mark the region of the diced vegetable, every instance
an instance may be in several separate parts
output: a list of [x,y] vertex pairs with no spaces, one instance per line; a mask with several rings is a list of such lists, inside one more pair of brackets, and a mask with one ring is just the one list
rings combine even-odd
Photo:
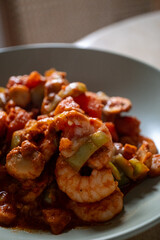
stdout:
[[123,155],[126,159],[130,159],[133,158],[136,153],[137,149],[137,147],[133,145],[129,144],[125,144],[123,150]]
[[121,117],[121,116],[115,119],[115,126],[117,131],[119,135],[124,136],[138,136],[140,131],[139,125],[140,127],[140,122],[137,118],[128,116],[125,116]]
[[28,77],[27,81],[26,82],[26,86],[29,88],[34,88],[39,85],[42,81],[42,77],[37,71],[33,71],[33,73],[32,71]]
[[50,69],[44,72],[46,73],[44,74],[45,76],[46,77],[50,79],[61,79],[59,78],[64,79],[66,80],[64,81],[68,81],[65,79],[67,74],[65,73],[67,72],[57,71],[55,70],[57,69],[52,68]]
[[105,124],[109,130],[111,134],[112,138],[114,142],[118,142],[118,137],[115,127],[114,123],[110,122],[106,122]]
[[52,96],[45,97],[43,100],[42,106],[41,109],[41,113],[44,114],[48,114],[53,111],[61,100],[62,100],[61,97],[60,98],[57,94],[53,94]]
[[109,139],[106,134],[102,131],[97,131],[97,132],[93,134],[90,136],[93,143],[99,148],[103,145],[108,142]]
[[80,147],[76,153],[69,158],[65,159],[70,165],[73,168],[77,171],[79,171],[81,168],[89,158],[89,157],[109,140],[107,136],[104,132],[100,131],[97,131],[97,132],[89,136],[87,141],[82,145]]
[[11,149],[15,148],[16,147],[21,145],[22,141],[22,133],[25,131],[23,130],[17,130],[19,131],[15,131],[12,136],[11,145]]
[[136,153],[136,157],[139,161],[143,163],[149,168],[151,167],[152,161],[152,153],[148,150],[150,150],[149,147],[149,146],[148,142],[144,141],[143,142],[143,143],[140,147]]
[[112,173],[116,180],[119,180],[117,181],[121,180],[120,172],[119,171],[115,165],[111,162],[109,162],[109,165],[111,169]]
[[30,103],[31,99],[30,93],[29,89],[25,86],[21,85],[16,85],[12,86],[9,90],[9,94],[10,98],[14,101],[16,105],[24,108]]
[[131,164],[130,164],[128,160],[127,160],[120,154],[119,154],[115,156],[114,159],[115,162],[122,170],[128,177],[132,179],[133,177],[133,168]]
[[101,119],[103,105],[101,101],[97,96],[95,93],[89,92],[87,90],[87,92],[78,96],[74,98],[75,102],[76,102],[80,105],[81,109],[83,109],[87,115],[90,115],[88,116],[93,117]]
[[53,78],[52,80],[52,78],[45,83],[45,88],[44,86],[45,92],[44,91],[45,95],[46,96],[47,96],[52,93],[58,93],[61,89],[63,85],[64,85],[64,86],[68,84],[67,80],[65,79],[63,79],[60,77],[56,78]]
[[41,107],[42,101],[43,101],[44,93],[44,85],[42,84],[40,84],[35,87],[31,89],[31,100],[33,104],[34,107]]
[[109,162],[109,165],[111,169],[112,173],[114,177],[118,182],[118,186],[121,187],[129,183],[130,181],[129,179],[124,173],[121,169],[122,168],[119,168],[114,164],[111,162]]
[[136,159],[130,159],[129,161],[130,163],[134,169],[134,177],[135,179],[142,178],[145,176],[146,176],[146,175],[149,170],[149,168],[144,164]]
[[80,82],[75,82],[71,83],[68,85],[57,94],[62,98],[62,99],[67,97],[70,96],[75,97],[87,91],[86,85]]
[[54,93],[50,94],[44,98],[41,110],[42,114],[47,114],[54,110],[58,104],[59,102],[60,104],[61,100],[69,96],[73,96],[74,97],[79,95],[87,91],[86,85],[82,83],[78,82],[74,82],[66,86],[63,86],[61,90],[56,94]]
[[123,172],[124,172],[126,176],[135,181],[136,180],[140,178],[142,178],[146,175],[149,170],[146,165],[145,165],[141,162],[136,159],[132,159],[128,160],[124,158],[121,154],[119,154],[114,157],[114,161],[118,167],[120,167]]
[[120,174],[120,180],[118,180],[118,186],[121,187],[122,187],[130,183],[130,180],[120,168],[118,168],[118,170]]

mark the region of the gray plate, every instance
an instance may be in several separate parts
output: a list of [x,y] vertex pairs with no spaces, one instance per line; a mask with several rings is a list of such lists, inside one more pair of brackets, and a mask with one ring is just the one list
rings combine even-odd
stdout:
[[[9,76],[14,75],[26,74],[33,70],[37,70],[42,73],[47,69],[54,67],[58,70],[62,70],[67,72],[69,81],[81,81],[87,84],[89,90],[97,91],[101,90],[106,92],[109,96],[122,96],[130,98],[133,104],[133,110],[129,113],[136,116],[142,121],[141,128],[143,134],[152,138],[156,143],[158,149],[160,150],[160,126],[159,122],[160,116],[159,104],[160,100],[160,72],[152,67],[137,61],[111,53],[93,50],[79,49],[71,45],[63,44],[38,44],[5,49],[0,50],[0,85],[5,85]],[[124,200],[124,211],[118,216],[106,224],[95,227],[71,230],[58,236],[54,236],[49,233],[34,232],[30,233],[23,231],[0,228],[0,235],[2,240],[7,239],[13,240],[52,239],[70,240],[74,239],[93,240],[125,239],[147,229],[160,221],[160,178],[146,180],[128,193]]]

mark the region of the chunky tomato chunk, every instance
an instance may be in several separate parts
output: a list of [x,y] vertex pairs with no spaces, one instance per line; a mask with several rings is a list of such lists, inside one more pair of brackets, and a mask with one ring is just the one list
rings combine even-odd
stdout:
[[115,120],[115,126],[117,131],[119,135],[124,136],[138,136],[140,131],[139,124],[140,126],[140,122],[137,118],[128,116],[123,116],[125,117],[120,117]]
[[118,137],[115,127],[114,123],[110,122],[106,122],[105,124],[109,130],[111,134],[113,141],[116,142],[118,141]]
[[26,86],[29,88],[33,88],[40,84],[43,80],[41,75],[36,71],[33,71],[33,73],[32,71],[28,77],[27,81],[26,82]]
[[75,101],[80,105],[81,109],[83,109],[87,115],[90,115],[88,116],[93,117],[101,119],[103,104],[102,104],[100,99],[98,99],[97,95],[95,93],[89,92],[84,93],[86,94],[82,94],[74,98]]

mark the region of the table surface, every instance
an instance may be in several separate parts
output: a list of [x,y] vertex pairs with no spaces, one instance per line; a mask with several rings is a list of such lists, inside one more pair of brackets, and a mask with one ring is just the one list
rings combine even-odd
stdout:
[[145,62],[158,68],[160,68],[160,11],[156,11],[149,14],[145,14],[119,22],[103,28],[93,33],[92,33],[76,42],[75,44],[84,48],[92,48],[101,49],[118,53],[132,57]]
[[[157,68],[160,69],[160,10],[152,13],[140,15],[140,16],[125,20],[101,29],[81,39],[74,43],[78,46],[85,48],[93,48],[115,52],[127,56],[140,60]],[[150,229],[132,238],[127,240],[160,240],[160,223]]]

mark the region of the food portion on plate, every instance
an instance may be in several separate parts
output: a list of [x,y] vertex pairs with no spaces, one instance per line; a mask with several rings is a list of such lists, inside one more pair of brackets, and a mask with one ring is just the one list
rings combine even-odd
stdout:
[[30,229],[51,230],[53,234],[59,234],[72,228],[79,226],[91,225],[110,220],[122,211],[124,194],[135,185],[147,177],[160,176],[160,156],[153,141],[149,138],[140,135],[140,122],[136,117],[125,115],[133,106],[129,99],[121,97],[110,97],[102,92],[95,93],[88,91],[86,85],[81,82],[75,82],[69,83],[66,77],[66,73],[50,69],[43,76],[35,71],[27,75],[10,77],[5,89],[0,87],[0,224],[4,226]]

